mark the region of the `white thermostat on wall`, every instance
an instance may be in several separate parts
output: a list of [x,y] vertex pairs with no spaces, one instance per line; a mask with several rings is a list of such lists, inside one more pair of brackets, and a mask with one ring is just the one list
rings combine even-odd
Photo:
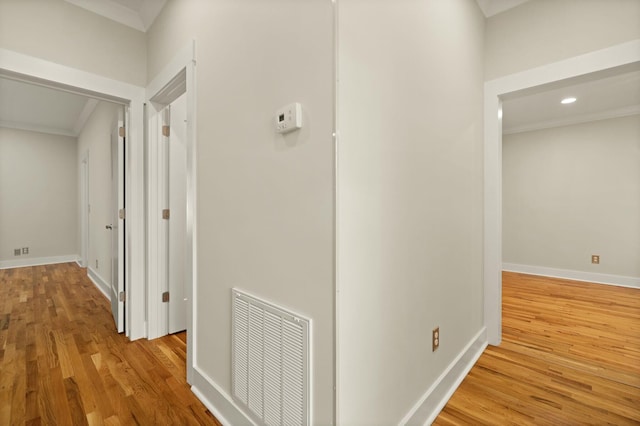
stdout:
[[302,115],[301,104],[296,102],[288,105],[280,109],[276,112],[276,131],[279,133],[286,133],[302,128]]

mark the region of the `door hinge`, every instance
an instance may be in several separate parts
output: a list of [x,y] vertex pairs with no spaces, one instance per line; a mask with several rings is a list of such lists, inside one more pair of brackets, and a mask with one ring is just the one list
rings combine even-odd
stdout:
[[126,134],[125,131],[125,127],[119,127],[119,137],[124,138]]
[[162,135],[166,137],[169,137],[170,135],[170,126],[166,125],[163,125],[162,128]]
[[170,217],[170,209],[163,209],[162,212],[162,218],[165,219],[169,219]]
[[119,301],[121,302],[125,302],[126,300],[126,293],[124,292],[120,292],[119,295]]
[[126,212],[124,208],[119,210],[119,218],[124,220],[126,217]]
[[169,302],[170,298],[170,294],[167,290],[167,292],[162,293],[162,302],[167,303],[165,302]]

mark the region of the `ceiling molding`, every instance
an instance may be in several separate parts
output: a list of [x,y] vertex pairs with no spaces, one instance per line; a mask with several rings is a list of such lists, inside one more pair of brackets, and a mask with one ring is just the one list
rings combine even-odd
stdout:
[[25,123],[20,123],[8,121],[0,121],[0,128],[6,128],[27,131],[47,134],[54,135],[71,137],[75,138],[78,136],[72,132],[65,129],[62,129],[38,125],[29,124]]
[[503,128],[503,135],[515,134],[533,131],[567,126],[602,120],[618,118],[640,114],[640,105],[634,105],[632,106],[594,113],[578,115],[556,120],[548,120],[517,127]]
[[145,33],[151,26],[161,11],[167,0],[143,0],[139,7],[129,7],[116,1],[110,0],[64,0],[67,2],[137,30]]

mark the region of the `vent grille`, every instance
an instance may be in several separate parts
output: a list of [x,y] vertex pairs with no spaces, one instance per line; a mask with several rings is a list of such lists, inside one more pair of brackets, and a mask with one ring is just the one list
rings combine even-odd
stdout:
[[235,401],[246,409],[259,424],[269,426],[310,425],[309,391],[310,387],[309,370],[309,345],[310,321],[295,314],[234,289],[233,293],[232,326],[232,394]]

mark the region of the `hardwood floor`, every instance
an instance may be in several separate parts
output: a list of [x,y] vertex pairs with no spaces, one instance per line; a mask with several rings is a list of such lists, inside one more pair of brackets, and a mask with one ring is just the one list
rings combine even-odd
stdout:
[[435,425],[476,425],[480,424],[555,425],[640,425],[640,290],[511,273],[503,273],[503,343],[498,347],[488,347],[436,420]]
[[[0,270],[0,425],[107,425],[220,424],[191,392],[185,380],[185,333],[150,341],[140,340],[132,342],[115,332],[109,303],[75,263]],[[640,424],[640,290],[509,273],[503,273],[503,344],[499,347],[489,347],[453,396],[434,424],[443,425],[515,424],[519,425]]]
[[192,393],[186,381],[185,362],[185,333],[173,335],[151,341],[141,340],[132,342],[115,331],[109,303],[86,276],[86,271],[73,263],[0,270],[0,425],[161,425],[168,424],[191,425],[221,425]]

